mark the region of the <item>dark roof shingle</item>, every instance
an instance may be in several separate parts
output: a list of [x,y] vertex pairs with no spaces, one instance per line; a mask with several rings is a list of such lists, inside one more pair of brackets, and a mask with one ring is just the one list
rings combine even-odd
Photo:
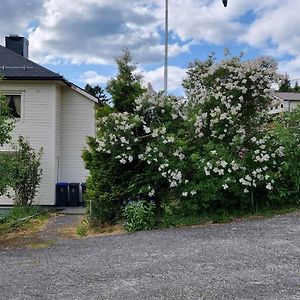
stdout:
[[17,79],[22,79],[51,80],[63,80],[63,76],[62,76],[43,67],[16,53],[0,45],[0,76],[2,76],[6,79],[10,80]]
[[289,100],[296,101],[300,101],[300,93],[290,92],[275,92],[274,95],[283,100]]

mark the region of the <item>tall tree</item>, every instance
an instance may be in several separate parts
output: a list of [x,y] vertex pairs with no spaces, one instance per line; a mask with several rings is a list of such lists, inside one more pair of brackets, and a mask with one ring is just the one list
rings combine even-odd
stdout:
[[279,88],[279,91],[284,92],[290,92],[292,89],[290,80],[287,77],[281,84]]
[[300,93],[300,87],[298,81],[296,81],[294,88],[294,92]]
[[104,104],[108,102],[109,100],[104,90],[100,85],[92,86],[90,84],[86,84],[85,89],[88,93],[98,98],[99,104]]
[[114,107],[117,111],[122,112],[126,111],[129,112],[133,112],[134,108],[134,103],[137,98],[145,91],[142,86],[142,75],[135,72],[136,68],[136,64],[132,60],[132,56],[128,49],[124,49],[122,55],[116,59],[116,63],[118,68],[118,72],[116,78],[110,80],[107,87],[107,91],[111,94]]

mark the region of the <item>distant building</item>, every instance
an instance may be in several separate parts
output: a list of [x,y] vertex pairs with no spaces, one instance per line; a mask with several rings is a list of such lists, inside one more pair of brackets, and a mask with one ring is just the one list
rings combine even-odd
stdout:
[[269,114],[271,114],[271,115],[285,112],[289,112],[296,108],[300,103],[300,93],[290,92],[274,92],[274,98],[268,110]]

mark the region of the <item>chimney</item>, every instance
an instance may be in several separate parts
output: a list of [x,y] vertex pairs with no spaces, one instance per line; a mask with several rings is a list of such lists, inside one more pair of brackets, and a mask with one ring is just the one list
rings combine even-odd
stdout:
[[5,40],[6,48],[18,54],[24,56],[22,57],[28,58],[28,50],[29,42],[26,38],[16,35],[10,35],[6,37],[5,36]]

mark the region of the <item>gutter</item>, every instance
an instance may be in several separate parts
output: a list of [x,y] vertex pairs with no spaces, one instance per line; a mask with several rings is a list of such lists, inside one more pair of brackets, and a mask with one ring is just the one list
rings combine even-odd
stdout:
[[30,76],[26,77],[14,76],[8,76],[10,77],[5,77],[2,79],[7,80],[26,80],[47,81],[61,81],[71,88],[72,89],[77,92],[84,96],[90,100],[96,102],[94,103],[99,103],[99,102],[98,98],[95,97],[87,92],[83,89],[67,80],[62,76],[52,77],[38,77]]

